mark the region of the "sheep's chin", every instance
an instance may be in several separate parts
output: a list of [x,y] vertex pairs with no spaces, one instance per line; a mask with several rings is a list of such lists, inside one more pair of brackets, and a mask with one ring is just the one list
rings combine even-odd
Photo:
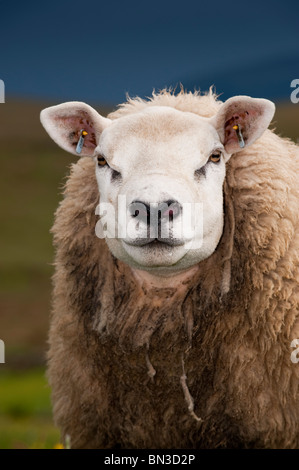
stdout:
[[184,291],[188,284],[188,281],[192,279],[199,269],[199,264],[192,267],[176,273],[169,273],[165,275],[160,275],[152,273],[148,271],[132,268],[131,269],[138,283],[148,288],[163,288],[167,287],[176,288],[177,292]]

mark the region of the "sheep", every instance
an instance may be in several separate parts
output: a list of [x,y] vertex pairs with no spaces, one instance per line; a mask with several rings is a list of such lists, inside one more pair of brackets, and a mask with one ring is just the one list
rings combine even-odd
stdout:
[[[299,365],[291,361],[291,341],[299,337],[299,272],[298,189],[297,176],[299,161],[298,146],[268,129],[276,108],[271,101],[243,96],[233,97],[222,103],[211,89],[208,93],[163,90],[146,99],[130,99],[105,118],[85,103],[71,102],[47,108],[41,112],[41,122],[54,141],[64,149],[81,157],[72,167],[65,187],[64,198],[57,209],[53,232],[56,251],[52,316],[49,335],[48,374],[52,395],[54,418],[64,437],[69,436],[72,448],[294,448],[299,446]],[[176,236],[186,203],[198,203],[204,224],[183,239]],[[126,198],[125,211],[132,226],[130,234],[112,237],[113,218],[118,218],[117,199],[120,195]],[[158,221],[158,232],[150,237],[148,221],[153,207],[158,207],[162,201],[166,209]],[[161,238],[161,227],[167,219],[171,228],[166,239]],[[116,209],[113,215],[101,209],[101,202]]]

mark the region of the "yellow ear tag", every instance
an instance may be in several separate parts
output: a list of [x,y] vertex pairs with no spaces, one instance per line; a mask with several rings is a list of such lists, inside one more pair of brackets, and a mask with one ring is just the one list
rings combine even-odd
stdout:
[[84,143],[84,139],[87,134],[88,136],[88,132],[87,132],[83,129],[80,130],[80,135],[79,140],[76,147],[76,153],[79,154],[81,153]]
[[241,130],[239,126],[240,125],[234,125],[233,128],[236,132],[240,148],[244,148],[245,146],[245,144]]

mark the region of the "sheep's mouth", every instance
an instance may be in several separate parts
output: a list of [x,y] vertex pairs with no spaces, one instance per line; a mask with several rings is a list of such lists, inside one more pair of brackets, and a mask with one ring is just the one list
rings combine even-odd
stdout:
[[124,241],[129,245],[135,247],[145,248],[158,249],[163,249],[171,247],[183,246],[184,242],[181,240],[173,238],[155,238],[151,239],[145,238],[136,238],[138,239],[128,241]]
[[141,268],[161,268],[173,266],[186,254],[185,243],[180,239],[163,239],[163,241],[158,238],[152,239],[136,239],[122,240],[124,250],[126,251],[135,267],[139,266]]

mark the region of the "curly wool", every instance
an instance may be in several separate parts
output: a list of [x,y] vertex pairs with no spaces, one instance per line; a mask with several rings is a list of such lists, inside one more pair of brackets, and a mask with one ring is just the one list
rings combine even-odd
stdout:
[[[53,230],[56,249],[53,308],[49,340],[48,374],[51,387],[55,420],[64,436],[70,435],[72,448],[178,448],[259,447],[286,448],[299,446],[299,365],[290,361],[290,342],[299,336],[298,300],[299,296],[299,233],[298,229],[299,205],[297,175],[299,164],[298,146],[268,130],[255,144],[232,156],[228,163],[224,191],[224,232],[215,252],[200,264],[197,274],[187,282],[185,295],[171,288],[151,289],[138,285],[130,269],[114,258],[103,241],[95,237],[96,209],[99,197],[92,159],[83,158],[73,165],[65,190],[65,196],[57,211]],[[108,117],[115,119],[130,113],[137,113],[147,106],[162,105],[207,116],[215,115],[221,104],[211,92],[206,95],[181,92],[177,95],[164,89],[149,100],[131,99]]]

